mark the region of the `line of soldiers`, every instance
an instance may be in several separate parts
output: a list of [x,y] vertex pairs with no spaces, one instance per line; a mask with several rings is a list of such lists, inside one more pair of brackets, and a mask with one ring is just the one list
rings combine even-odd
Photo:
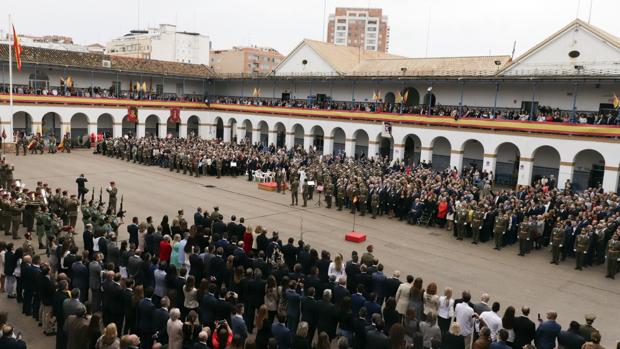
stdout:
[[[20,150],[21,148],[23,156],[27,155],[28,150],[30,150],[30,154],[37,154],[35,153],[43,154],[46,147],[48,152],[52,154],[57,153],[59,148],[56,137],[52,132],[46,140],[39,133],[28,136],[22,131],[17,133],[15,137],[15,146],[16,156],[19,156]],[[72,144],[69,133],[64,135],[62,142],[61,152],[65,152],[70,153],[72,148]]]

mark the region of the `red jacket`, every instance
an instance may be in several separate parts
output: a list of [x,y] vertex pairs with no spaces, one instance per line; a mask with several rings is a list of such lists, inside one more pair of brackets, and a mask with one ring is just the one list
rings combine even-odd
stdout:
[[164,261],[169,262],[170,260],[172,249],[170,243],[163,239],[160,243],[159,257],[160,261]]

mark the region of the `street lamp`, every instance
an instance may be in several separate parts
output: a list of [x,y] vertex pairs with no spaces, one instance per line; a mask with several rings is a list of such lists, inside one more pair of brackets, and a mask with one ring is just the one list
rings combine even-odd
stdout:
[[427,88],[428,100],[428,106],[427,115],[430,116],[431,114],[431,108],[432,96],[432,92],[433,88],[432,85]]

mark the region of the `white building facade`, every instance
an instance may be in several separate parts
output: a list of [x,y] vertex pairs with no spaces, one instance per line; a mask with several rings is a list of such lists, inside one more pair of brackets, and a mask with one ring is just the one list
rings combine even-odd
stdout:
[[151,28],[147,30],[134,30],[122,37],[113,40],[107,43],[106,48],[106,54],[128,57],[158,60],[183,63],[200,64],[209,65],[209,53],[211,49],[211,42],[209,37],[201,34],[188,32],[178,32],[175,25],[162,24],[157,28]]

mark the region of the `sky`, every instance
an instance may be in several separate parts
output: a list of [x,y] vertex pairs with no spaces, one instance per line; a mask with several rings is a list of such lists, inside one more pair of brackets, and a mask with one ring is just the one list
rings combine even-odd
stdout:
[[[8,1],[2,5],[2,12],[11,15],[18,33],[37,35],[55,34],[73,37],[74,42],[81,44],[102,43],[123,35],[133,29],[142,29],[162,23],[176,24],[181,31],[191,31],[210,36],[214,50],[243,45],[270,46],[287,55],[303,38],[324,40],[328,15],[337,7],[363,7],[383,8],[391,29],[389,53],[410,57],[426,57],[510,54],[516,40],[516,56],[524,52],[578,17],[586,21],[590,18],[591,24],[620,37],[620,0],[307,0],[228,0],[224,1],[206,0],[126,0],[90,1],[62,0],[56,1],[32,0],[27,1]],[[0,20],[0,29],[5,33],[8,28],[8,16]]]

